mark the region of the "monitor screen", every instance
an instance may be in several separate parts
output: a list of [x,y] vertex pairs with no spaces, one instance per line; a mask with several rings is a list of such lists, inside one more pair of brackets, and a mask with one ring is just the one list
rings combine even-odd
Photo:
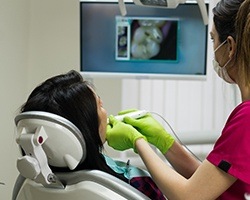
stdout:
[[132,3],[126,3],[127,12],[127,16],[121,16],[120,10],[117,2],[93,1],[80,1],[80,36],[81,42],[80,46],[81,50],[81,71],[84,76],[93,78],[98,77],[113,77],[136,78],[159,78],[204,79],[206,75],[207,32],[207,26],[204,25],[199,8],[197,4],[181,4],[175,9],[170,9],[147,7],[138,6]]
[[136,17],[124,17],[116,16],[116,60],[133,61],[144,61],[142,62],[151,61],[177,61],[177,46],[178,20],[163,18]]

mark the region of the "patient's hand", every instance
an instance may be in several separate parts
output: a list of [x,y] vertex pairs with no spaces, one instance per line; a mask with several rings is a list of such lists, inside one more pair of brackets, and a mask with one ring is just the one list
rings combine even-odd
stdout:
[[136,152],[135,147],[135,141],[139,138],[143,138],[146,140],[145,136],[144,136],[140,133],[132,126],[119,121],[113,116],[111,115],[109,118],[109,123],[107,126],[107,131],[106,136],[109,147],[110,146],[117,150],[121,150],[119,151],[126,150],[132,148],[134,148],[135,153]]

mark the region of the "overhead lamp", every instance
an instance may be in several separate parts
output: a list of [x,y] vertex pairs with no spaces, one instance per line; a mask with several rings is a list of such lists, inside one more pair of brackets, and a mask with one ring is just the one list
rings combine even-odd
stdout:
[[[187,0],[133,0],[134,4],[142,6],[151,7],[168,8],[172,8],[172,9],[176,8],[179,4],[182,4],[186,3]],[[206,7],[205,2],[204,0],[196,0],[200,9],[204,24],[207,25],[208,23],[208,15]],[[127,14],[126,7],[124,1],[125,0],[118,0],[118,2],[121,14],[124,16]]]

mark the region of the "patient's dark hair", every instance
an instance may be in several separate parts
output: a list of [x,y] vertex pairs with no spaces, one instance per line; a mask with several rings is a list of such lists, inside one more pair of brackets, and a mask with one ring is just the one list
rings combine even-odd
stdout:
[[[21,107],[21,112],[32,111],[43,111],[53,113],[63,117],[72,122],[81,131],[86,143],[87,155],[85,160],[75,170],[88,169],[98,169],[106,172],[126,181],[124,177],[116,173],[107,166],[104,158],[101,153],[103,146],[99,133],[99,125],[96,100],[93,90],[94,86],[82,78],[81,74],[73,70],[65,74],[58,75],[48,79],[34,89],[28,98],[27,102]],[[51,167],[53,171],[64,171],[67,169],[63,169]]]

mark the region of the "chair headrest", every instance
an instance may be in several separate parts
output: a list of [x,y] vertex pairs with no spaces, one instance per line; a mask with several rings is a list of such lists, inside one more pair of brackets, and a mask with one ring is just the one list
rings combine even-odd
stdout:
[[[67,167],[72,170],[76,168],[79,163],[83,162],[86,157],[86,148],[85,141],[81,133],[77,127],[72,123],[68,120],[60,116],[51,113],[39,111],[30,111],[28,112],[24,112],[15,117],[15,121],[17,133],[17,137],[16,141],[24,151],[26,155],[24,160],[20,159],[18,165],[23,174],[30,177],[38,176],[38,168],[43,168],[43,165],[49,165],[56,167]],[[37,165],[37,167],[32,167],[34,173],[32,174],[29,172],[25,172],[25,168],[27,168],[27,162],[29,166]],[[51,169],[47,166],[45,172]]]

